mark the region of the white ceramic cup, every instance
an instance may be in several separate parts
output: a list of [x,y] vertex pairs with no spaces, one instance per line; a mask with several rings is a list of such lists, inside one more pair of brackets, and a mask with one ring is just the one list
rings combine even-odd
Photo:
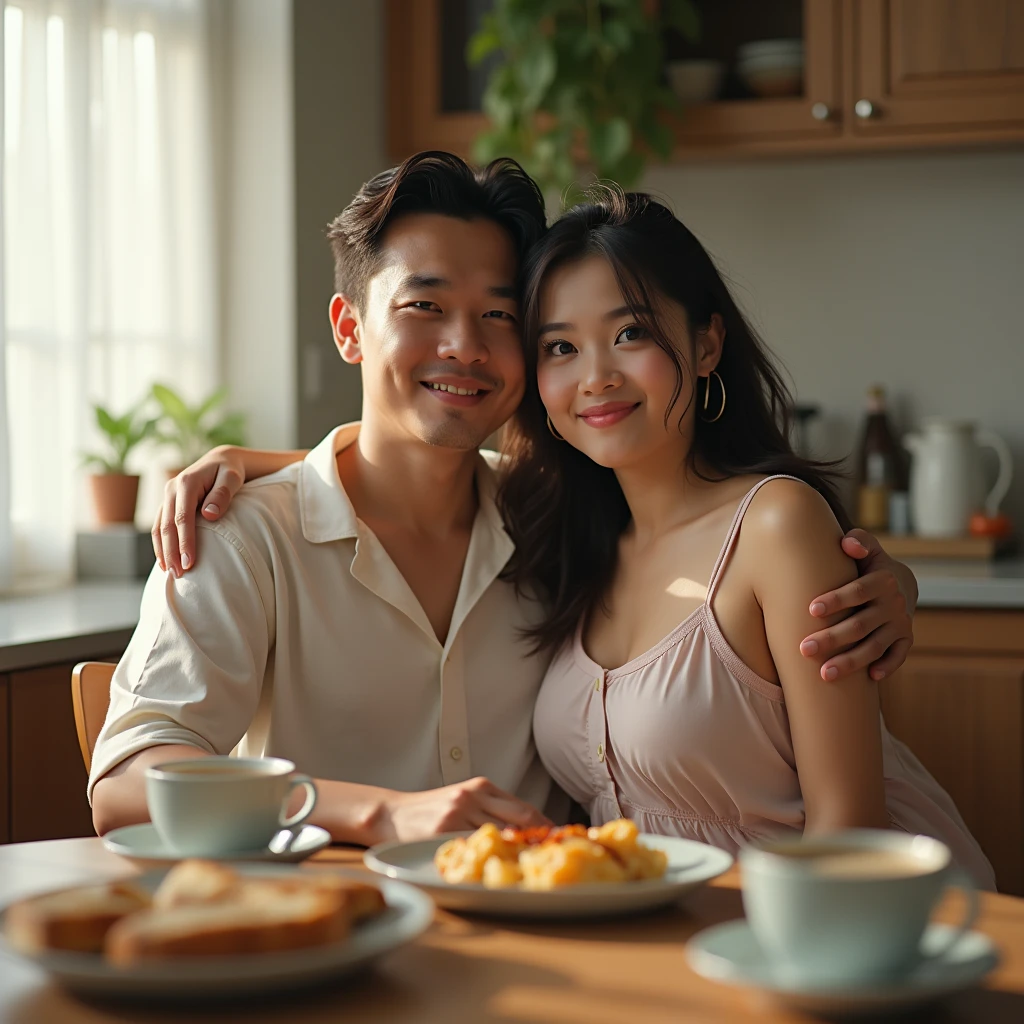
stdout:
[[[295,763],[281,758],[246,758],[226,756],[213,756],[162,763],[146,769],[146,796],[151,819],[165,845],[180,856],[209,856],[264,849],[279,829],[298,825],[312,813],[317,801],[316,784],[308,776],[295,773]],[[296,787],[306,788],[306,798],[300,810],[289,818],[285,816],[289,798]]]
[[[834,986],[899,978],[921,962],[946,953],[973,924],[978,912],[977,894],[968,876],[952,865],[950,848],[933,838],[883,830],[849,830],[825,837],[773,842],[743,850],[740,855],[744,906],[753,934],[785,983],[803,986]],[[935,906],[950,885],[964,890],[967,905],[962,923],[942,949],[922,949],[921,940]]]

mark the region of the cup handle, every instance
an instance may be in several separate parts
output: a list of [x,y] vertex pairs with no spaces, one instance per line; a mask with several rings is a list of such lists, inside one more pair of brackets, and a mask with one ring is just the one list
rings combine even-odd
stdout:
[[963,892],[967,904],[963,919],[949,938],[939,949],[922,954],[923,959],[932,960],[945,956],[971,929],[978,916],[980,903],[978,893],[970,876],[963,869],[955,868],[951,870],[947,888],[958,888]]
[[984,503],[986,513],[990,516],[995,516],[998,512],[1000,504],[1005,497],[1009,489],[1013,473],[1013,463],[1010,450],[1006,443],[1000,436],[989,430],[978,430],[975,435],[977,443],[982,446],[993,448],[997,454],[999,462],[998,476],[996,482],[985,498]]
[[[288,794],[286,798],[279,823],[282,828],[291,828],[306,820],[314,810],[317,802],[317,788],[313,779],[303,774],[296,774],[291,778]],[[297,813],[287,818],[283,816],[293,791],[300,786],[306,790],[306,798],[303,805]]]

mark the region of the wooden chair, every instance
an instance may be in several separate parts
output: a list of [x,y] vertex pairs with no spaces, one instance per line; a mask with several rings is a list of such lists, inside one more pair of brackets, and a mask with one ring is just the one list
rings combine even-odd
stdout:
[[86,770],[90,772],[92,753],[98,736],[104,723],[109,703],[110,682],[116,666],[112,663],[98,662],[81,662],[74,667],[71,680],[74,715],[78,739]]

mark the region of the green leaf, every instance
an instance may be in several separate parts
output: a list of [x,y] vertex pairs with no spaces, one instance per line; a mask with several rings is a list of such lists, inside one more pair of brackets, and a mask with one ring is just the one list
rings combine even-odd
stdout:
[[483,27],[471,37],[467,45],[466,56],[467,61],[470,66],[477,66],[490,54],[501,49],[501,40],[492,16],[484,19]]
[[676,30],[690,42],[695,42],[699,40],[701,31],[700,14],[695,4],[690,0],[663,0],[663,12],[664,21],[667,26]]
[[158,383],[153,385],[152,392],[166,414],[173,419],[181,423],[189,423],[193,418],[191,412],[181,397],[167,386]]
[[525,111],[531,112],[537,108],[555,77],[557,64],[554,48],[545,40],[539,39],[534,42],[517,64],[517,77],[523,90],[522,104]]
[[97,405],[95,411],[97,423],[100,429],[110,437],[114,437],[118,434],[119,428],[117,422],[104,407]]
[[606,167],[618,163],[629,150],[632,143],[632,131],[627,121],[619,116],[607,121],[593,125],[589,133],[591,151],[599,167]]
[[222,387],[209,396],[198,408],[195,413],[195,420],[200,423],[205,415],[227,399],[227,389]]
[[644,138],[658,156],[665,160],[670,159],[675,143],[675,134],[669,126],[659,121],[655,120],[645,126],[643,133]]
[[616,18],[610,18],[605,21],[603,28],[604,37],[608,44],[618,51],[625,51],[630,47],[632,36],[629,27],[623,20]]

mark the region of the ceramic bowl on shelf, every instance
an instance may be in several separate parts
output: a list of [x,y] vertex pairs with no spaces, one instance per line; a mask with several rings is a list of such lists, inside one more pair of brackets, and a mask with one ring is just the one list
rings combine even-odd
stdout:
[[801,38],[757,41],[745,44],[738,49],[736,69],[740,78],[755,95],[765,98],[772,98],[799,95],[803,90],[804,46]]
[[801,95],[803,88],[803,64],[788,68],[748,69],[739,69],[740,77],[755,95],[762,98],[781,98]]
[[725,71],[725,63],[714,60],[680,60],[670,62],[665,69],[670,86],[675,94],[682,102],[694,104],[713,101],[717,97]]
[[804,41],[799,38],[786,38],[754,41],[739,46],[737,50],[737,59],[739,63],[766,58],[793,57],[798,56],[802,59],[804,52]]

